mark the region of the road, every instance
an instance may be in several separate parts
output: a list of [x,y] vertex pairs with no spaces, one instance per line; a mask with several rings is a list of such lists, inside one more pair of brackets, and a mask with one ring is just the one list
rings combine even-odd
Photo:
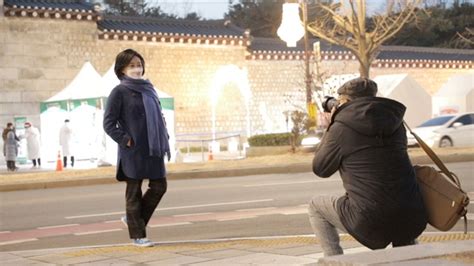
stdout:
[[[319,194],[343,194],[340,178],[337,174],[327,179],[318,178],[311,173],[281,174],[186,180],[170,180],[167,193],[149,224],[148,237],[155,242],[228,238],[293,235],[307,235],[312,233],[307,217],[307,203],[312,196]],[[119,184],[8,192],[0,193],[0,251],[23,250],[106,244],[129,243],[127,229],[119,220],[124,213],[124,183]],[[448,164],[448,168],[458,174],[465,190],[474,198],[473,162]],[[474,206],[470,206],[469,214],[471,231],[474,225]],[[462,220],[452,231],[463,231]]]

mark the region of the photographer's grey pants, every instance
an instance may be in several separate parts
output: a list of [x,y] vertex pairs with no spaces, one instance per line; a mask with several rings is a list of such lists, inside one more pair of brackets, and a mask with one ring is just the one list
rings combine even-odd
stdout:
[[338,198],[337,196],[327,195],[313,197],[309,204],[308,213],[310,222],[313,230],[321,245],[325,257],[342,254],[344,253],[340,245],[340,238],[337,229],[346,232],[346,231],[340,220],[336,210],[336,202]]

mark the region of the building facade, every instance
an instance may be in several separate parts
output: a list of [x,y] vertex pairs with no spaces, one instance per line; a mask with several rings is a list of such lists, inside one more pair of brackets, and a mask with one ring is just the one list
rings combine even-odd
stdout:
[[[228,21],[201,21],[157,20],[144,18],[114,17],[103,16],[97,8],[81,1],[67,0],[62,1],[4,0],[0,20],[0,124],[5,124],[17,116],[22,116],[39,125],[40,103],[63,89],[74,77],[85,62],[89,60],[102,76],[113,64],[116,55],[128,47],[140,52],[146,60],[146,75],[157,88],[174,97],[175,107],[176,135],[210,134],[214,131],[219,134],[240,132],[244,136],[262,133],[287,131],[285,112],[305,107],[304,78],[304,51],[300,42],[296,48],[287,48],[281,40],[254,38],[247,32],[234,26]],[[406,47],[383,47],[371,69],[371,76],[386,74],[407,73],[431,94],[435,93],[452,75],[474,72],[474,52],[464,50]],[[327,74],[358,73],[358,63],[351,53],[339,47],[330,46],[323,43],[321,47],[321,69]]]

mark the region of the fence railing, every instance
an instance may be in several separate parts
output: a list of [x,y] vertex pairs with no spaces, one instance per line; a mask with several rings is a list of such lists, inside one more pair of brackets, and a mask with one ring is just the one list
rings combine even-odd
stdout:
[[176,136],[176,146],[180,153],[190,156],[193,154],[200,153],[201,161],[206,161],[206,153],[219,157],[227,159],[237,158],[244,156],[243,138],[241,133],[231,132],[226,133],[218,133],[214,139],[210,134],[206,133],[184,134]]

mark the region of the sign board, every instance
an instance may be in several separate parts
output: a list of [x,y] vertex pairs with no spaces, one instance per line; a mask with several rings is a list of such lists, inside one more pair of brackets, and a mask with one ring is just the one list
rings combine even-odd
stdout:
[[[26,164],[27,162],[27,152],[26,139],[22,139],[19,143],[18,154],[17,159],[16,161],[20,164]],[[14,125],[16,130],[16,134],[17,136],[21,136],[25,134],[25,129],[24,125],[26,121],[26,117],[14,117]]]

